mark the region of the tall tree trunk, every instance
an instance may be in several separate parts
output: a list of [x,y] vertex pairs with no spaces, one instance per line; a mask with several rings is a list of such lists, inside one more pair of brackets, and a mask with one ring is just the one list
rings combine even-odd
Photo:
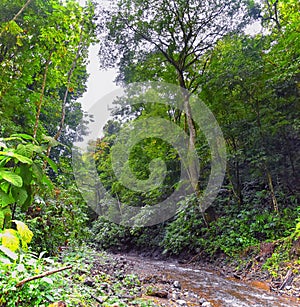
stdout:
[[46,85],[48,70],[52,55],[52,53],[51,51],[48,59],[45,65],[45,69],[43,77],[43,81],[41,91],[40,97],[38,103],[38,107],[36,115],[34,128],[33,133],[33,138],[36,139],[39,122],[41,111],[44,95]]
[[[59,127],[57,132],[54,137],[55,140],[58,140],[62,132],[64,126],[66,113],[66,107],[69,90],[70,85],[72,76],[77,64],[77,62],[80,56],[80,52],[82,47],[83,37],[83,32],[81,32],[80,39],[79,41],[77,50],[76,55],[73,61],[70,69],[68,73],[67,83],[66,88],[64,95],[63,102],[62,100],[61,118]],[[47,149],[47,157],[51,156],[50,155],[51,149],[51,145],[49,145]],[[46,161],[44,166],[45,167],[46,165]]]
[[279,209],[278,208],[278,204],[274,189],[272,178],[271,174],[266,164],[264,164],[264,166],[266,173],[268,184],[271,194],[272,201],[273,205],[274,211],[278,213]]
[[[196,129],[195,125],[193,121],[192,112],[190,104],[190,94],[187,92],[183,74],[182,72],[178,72],[178,78],[180,86],[183,88],[184,110],[186,116],[189,135],[188,148],[189,152],[195,152],[196,136]],[[189,178],[195,194],[204,221],[207,227],[209,227],[209,221],[211,220],[209,214],[205,212],[206,207],[204,209],[199,201],[201,194],[199,183],[199,175],[195,161],[192,156],[190,160],[188,157],[188,172]]]
[[[227,164],[231,166],[227,169],[228,179],[232,187],[232,192],[238,203],[240,207],[243,205],[243,199],[241,183],[240,165],[238,156],[234,158],[232,163]],[[232,138],[227,140],[227,144],[229,148],[232,147],[234,152],[237,152],[238,148],[238,147],[234,138]]]
[[[241,86],[249,96],[251,101],[252,98],[254,102],[253,108],[256,115],[256,118],[257,126],[259,130],[259,134],[262,141],[262,147],[267,153],[268,151],[267,145],[266,147],[265,145],[266,143],[264,134],[262,128],[261,120],[260,105],[260,101],[254,97],[252,93],[247,90],[243,85],[241,82]],[[279,210],[277,199],[275,193],[274,187],[271,174],[265,161],[263,161],[262,164],[263,169],[265,170],[268,186],[271,194],[273,206],[275,212],[278,212]],[[276,6],[278,1],[276,1],[275,4]]]

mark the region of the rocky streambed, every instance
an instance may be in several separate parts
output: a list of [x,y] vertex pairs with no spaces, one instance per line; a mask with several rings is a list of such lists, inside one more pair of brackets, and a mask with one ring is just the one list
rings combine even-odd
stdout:
[[160,301],[161,306],[226,306],[230,307],[255,306],[300,306],[300,301],[293,297],[282,296],[270,291],[267,284],[259,281],[243,282],[233,278],[228,278],[203,264],[198,264],[195,266],[178,264],[177,261],[157,261],[136,256],[126,256],[125,258],[130,264],[133,271],[142,277],[143,282],[145,286],[153,285],[157,288],[166,293],[165,300]]
[[175,260],[160,261],[135,255],[121,254],[107,254],[104,261],[94,261],[90,274],[84,282],[93,288],[94,282],[100,274],[104,273],[118,280],[122,280],[122,285],[127,286],[123,289],[112,289],[115,287],[114,282],[101,282],[102,292],[107,295],[93,298],[97,301],[98,306],[111,306],[104,303],[107,297],[117,296],[127,305],[121,305],[117,303],[113,306],[136,306],[135,302],[136,299],[140,299],[146,302],[151,301],[153,305],[146,303],[137,306],[204,306],[208,307],[213,306],[244,307],[242,306],[261,307],[270,306],[274,307],[289,306],[300,306],[300,301],[295,297],[289,297],[277,294],[271,291],[265,283],[257,281],[247,282],[227,277],[203,264],[192,265],[180,264]]

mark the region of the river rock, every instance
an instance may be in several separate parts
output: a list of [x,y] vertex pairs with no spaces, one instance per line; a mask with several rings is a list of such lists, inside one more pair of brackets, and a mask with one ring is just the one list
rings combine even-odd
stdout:
[[171,299],[175,301],[179,299],[180,297],[180,293],[178,292],[174,292],[176,291],[172,292],[171,297]]
[[204,307],[212,307],[211,303],[208,302],[204,302],[204,304],[203,302],[201,306]]
[[166,290],[154,289],[155,290],[151,290],[148,294],[150,296],[162,298],[168,298],[168,292]]
[[204,298],[200,298],[199,300],[199,304],[201,304],[201,305],[206,302],[208,301]]
[[179,281],[174,281],[173,284],[174,288],[181,289],[181,285]]
[[86,285],[90,287],[94,287],[95,285],[95,281],[91,278],[86,278],[84,282],[84,285]]
[[293,288],[290,286],[286,286],[285,289],[287,290],[291,290]]
[[176,303],[180,306],[187,306],[186,301],[184,300],[177,300]]

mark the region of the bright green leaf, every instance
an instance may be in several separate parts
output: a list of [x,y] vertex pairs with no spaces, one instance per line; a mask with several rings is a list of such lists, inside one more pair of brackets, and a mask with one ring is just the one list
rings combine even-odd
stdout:
[[22,187],[23,183],[22,177],[12,172],[3,170],[0,170],[0,178],[1,178],[5,180],[13,185],[18,187]]

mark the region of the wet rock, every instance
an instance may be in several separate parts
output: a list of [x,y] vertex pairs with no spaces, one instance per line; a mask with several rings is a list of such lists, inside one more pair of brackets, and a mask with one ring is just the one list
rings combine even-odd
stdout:
[[184,300],[176,300],[176,303],[180,306],[187,306],[186,301]]
[[174,288],[181,289],[181,285],[179,281],[174,281],[173,284]]
[[204,298],[200,298],[199,300],[199,304],[202,305],[202,304],[207,302],[208,301]]
[[168,298],[168,292],[165,290],[157,290],[155,289],[148,293],[149,297],[150,296],[162,298]]
[[178,292],[172,292],[171,297],[172,301],[173,299],[174,301],[179,299],[180,297],[180,293]]
[[120,295],[117,296],[121,299],[132,300],[136,297],[135,296],[126,294],[122,294]]
[[290,286],[286,286],[285,289],[287,290],[291,290],[293,288]]
[[90,287],[94,287],[95,285],[95,284],[94,280],[90,278],[86,278],[84,282],[82,283],[85,285]]

